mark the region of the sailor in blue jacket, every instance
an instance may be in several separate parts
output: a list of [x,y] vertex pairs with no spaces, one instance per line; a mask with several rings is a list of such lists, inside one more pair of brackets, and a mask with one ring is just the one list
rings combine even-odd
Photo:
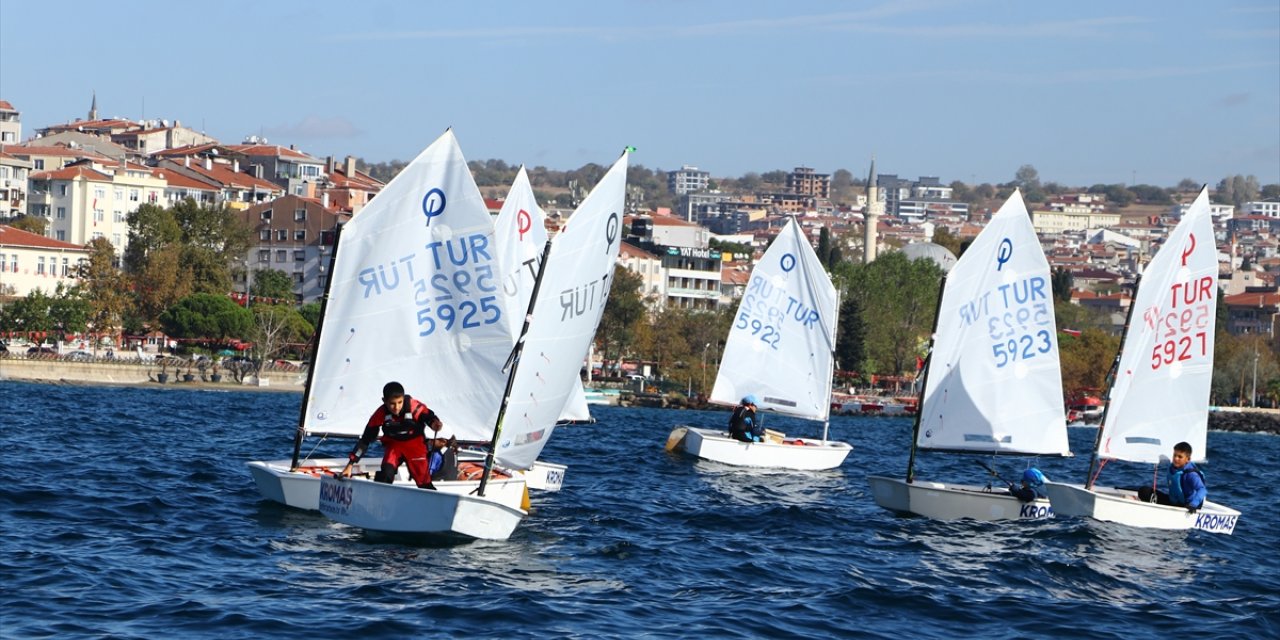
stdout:
[[1204,482],[1202,473],[1191,460],[1192,448],[1189,443],[1179,442],[1174,448],[1168,479],[1168,493],[1154,490],[1150,487],[1141,487],[1138,493],[1139,499],[1164,505],[1184,507],[1190,512],[1194,513],[1201,508],[1207,496],[1207,488]]
[[1047,479],[1043,473],[1037,468],[1032,467],[1025,470],[1021,478],[1021,486],[1017,487],[1010,485],[1008,492],[1023,502],[1032,502],[1039,498],[1043,498],[1047,497],[1044,487],[1044,484]]

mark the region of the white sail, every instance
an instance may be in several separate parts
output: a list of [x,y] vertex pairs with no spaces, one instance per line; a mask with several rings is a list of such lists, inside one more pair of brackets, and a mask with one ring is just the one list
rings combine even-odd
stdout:
[[712,402],[733,405],[749,394],[757,395],[759,408],[813,420],[827,420],[830,408],[830,389],[837,316],[836,291],[799,224],[791,218],[754,268],[730,330],[711,396]]
[[338,251],[303,424],[308,433],[358,435],[381,398],[383,384],[393,380],[401,382],[409,393],[431,406],[461,439],[484,440],[490,436],[507,378],[501,369],[512,345],[506,303],[496,262],[491,218],[451,130],[446,132],[416,158],[343,228]]
[[624,152],[570,218],[565,228],[555,237],[546,263],[521,359],[514,379],[508,407],[496,448],[496,456],[502,464],[521,469],[531,466],[549,438],[578,376],[604,310],[621,242],[628,154]]
[[923,401],[917,445],[923,449],[1069,455],[1050,269],[1019,192],[1014,192],[948,273],[941,301]]
[[[541,255],[548,238],[545,222],[545,213],[538,205],[525,168],[521,166],[504,203],[495,221],[495,245],[497,249],[497,259],[502,266],[502,285],[504,294],[508,296],[508,320],[513,343],[519,336],[540,265]],[[561,420],[587,421],[591,419],[580,377],[572,383],[569,396],[560,416]]]
[[1208,405],[1213,365],[1218,263],[1207,190],[1203,190],[1147,266],[1141,278],[1105,416],[1098,453],[1100,457],[1154,463],[1169,456],[1176,442],[1189,442],[1198,460],[1205,456]]
[[521,166],[499,213],[494,222],[496,257],[502,268],[502,291],[509,298],[508,307],[511,312],[506,317],[514,341],[521,331],[548,234],[545,227],[545,214],[537,203],[525,169]]

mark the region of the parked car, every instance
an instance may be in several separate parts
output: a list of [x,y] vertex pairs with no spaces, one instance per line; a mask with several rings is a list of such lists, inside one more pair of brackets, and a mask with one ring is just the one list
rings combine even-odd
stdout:
[[27,351],[27,358],[58,358],[58,354],[57,351],[50,347],[42,346],[32,346]]
[[95,360],[95,356],[91,352],[80,350],[65,354],[64,359],[71,361],[84,362],[89,362]]

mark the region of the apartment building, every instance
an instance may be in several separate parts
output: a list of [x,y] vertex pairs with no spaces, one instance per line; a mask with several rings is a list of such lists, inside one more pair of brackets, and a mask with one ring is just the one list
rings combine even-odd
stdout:
[[668,172],[668,188],[671,193],[679,196],[708,190],[710,181],[710,172],[699,170],[696,166],[684,165],[680,170]]
[[237,278],[246,292],[254,272],[270,269],[284,272],[293,279],[295,302],[300,304],[319,299],[323,294],[329,275],[328,271],[337,227],[350,219],[350,215],[340,213],[328,208],[323,200],[288,194],[267,202],[252,205],[237,214],[253,231],[254,242],[243,262],[245,273]]
[[160,204],[166,188],[166,181],[148,166],[127,162],[108,162],[85,159],[51,171],[38,172],[31,175],[30,213],[47,219],[49,223],[46,234],[53,239],[81,246],[96,238],[105,238],[112,243],[118,256],[122,256],[128,240],[127,216],[143,204]]
[[36,289],[49,293],[54,292],[59,284],[74,286],[76,282],[73,276],[80,261],[88,258],[90,253],[85,247],[59,241],[12,227],[0,225],[0,301],[26,296]]

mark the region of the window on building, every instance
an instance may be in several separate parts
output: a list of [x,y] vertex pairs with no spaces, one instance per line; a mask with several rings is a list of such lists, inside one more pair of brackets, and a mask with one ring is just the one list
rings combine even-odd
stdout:
[[116,188],[114,191],[114,196],[116,201],[124,202],[125,196],[124,189],[120,188]]
[[315,165],[304,165],[301,167],[302,171],[302,175],[308,177],[315,177],[320,175],[320,168]]
[[294,188],[295,195],[301,196],[305,196],[305,185],[300,184]]
[[299,208],[295,210],[295,221],[306,221],[306,208]]
[[103,222],[105,219],[105,211],[101,209],[94,209],[94,222]]
[[7,143],[12,143],[16,142],[16,133],[11,131],[4,131],[0,136],[0,142]]
[[271,241],[271,229],[268,228],[260,230],[260,241]]
[[284,229],[276,230],[276,240],[282,242],[288,240],[288,230]]
[[44,159],[35,159],[33,169],[38,170],[42,170],[45,168]]
[[100,239],[104,237],[104,234],[101,232],[94,232],[91,237],[91,241],[92,240]]
[[62,276],[67,277],[71,276],[70,269],[69,259],[64,257],[62,260]]
[[301,271],[294,271],[292,275],[294,280],[295,284],[302,284],[304,281],[304,273]]
[[140,189],[130,189],[129,199],[134,202],[138,202],[140,198]]
[[258,252],[258,263],[268,263],[270,259],[270,250],[266,249],[260,249]]
[[305,242],[306,238],[306,233],[305,229],[296,229],[294,232],[294,240],[298,242]]
[[266,209],[261,214],[261,220],[268,221],[272,219],[272,209]]
[[37,263],[36,274],[41,275],[45,274],[45,257],[41,256],[37,258]]
[[317,277],[317,282],[318,286],[322,288],[326,286],[328,277],[322,274]]
[[283,263],[287,261],[288,253],[286,250],[276,250],[276,263]]
[[60,241],[66,241],[66,232],[63,230],[57,230],[55,238]]
[[6,254],[0,254],[0,272],[5,272],[8,270],[8,266]]
[[56,217],[59,219],[66,219],[66,207],[60,206],[56,208]]
[[19,264],[18,254],[13,254],[10,259],[10,271],[15,273],[18,272]]
[[125,212],[118,210],[114,210],[113,215],[114,221],[117,223],[121,223],[126,222],[127,218]]
[[306,258],[306,254],[305,250],[294,250],[294,262],[305,262]]
[[106,195],[106,189],[101,187],[96,187],[94,190],[94,197],[98,199],[105,199]]

